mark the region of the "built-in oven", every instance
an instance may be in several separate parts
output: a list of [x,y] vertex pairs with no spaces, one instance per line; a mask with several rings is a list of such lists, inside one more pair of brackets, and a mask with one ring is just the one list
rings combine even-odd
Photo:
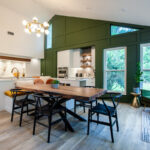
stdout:
[[58,67],[57,72],[57,77],[60,78],[67,78],[68,76],[68,67]]

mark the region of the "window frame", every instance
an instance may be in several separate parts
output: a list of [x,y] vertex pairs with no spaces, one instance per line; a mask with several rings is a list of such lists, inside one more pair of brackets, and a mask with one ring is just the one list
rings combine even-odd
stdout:
[[[143,43],[145,44],[140,44],[140,56],[141,70],[142,72],[146,71],[150,71],[150,69],[143,69],[143,47],[149,46],[150,48],[150,43]],[[142,84],[139,85],[142,87],[139,87],[143,89],[143,81],[141,82]]]
[[[103,75],[103,86],[106,91],[107,89],[107,73],[108,71],[113,72],[111,71],[116,72],[114,71],[118,72],[121,71],[119,72],[124,71],[125,72],[124,81],[125,88],[124,86],[125,89],[126,90],[121,93],[125,95],[126,95],[127,91],[127,47],[125,46],[121,47],[108,48],[104,49],[104,55],[103,64],[104,62],[103,68],[103,72],[104,70]],[[121,50],[119,49],[124,49],[125,51],[125,69],[121,70],[107,70],[106,61],[106,52],[108,51],[117,50]],[[108,91],[113,92],[120,92],[118,91],[112,91],[108,90]]]

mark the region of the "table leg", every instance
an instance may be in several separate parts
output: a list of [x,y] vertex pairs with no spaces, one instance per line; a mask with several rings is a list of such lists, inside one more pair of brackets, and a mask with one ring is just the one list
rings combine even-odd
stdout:
[[86,119],[85,119],[72,111],[66,108],[67,113],[68,113],[74,117],[80,120],[81,121],[86,121]]
[[67,128],[72,132],[74,132],[74,130],[70,124],[67,119],[64,119],[65,117],[63,113],[61,112],[59,113],[65,124],[67,124]]

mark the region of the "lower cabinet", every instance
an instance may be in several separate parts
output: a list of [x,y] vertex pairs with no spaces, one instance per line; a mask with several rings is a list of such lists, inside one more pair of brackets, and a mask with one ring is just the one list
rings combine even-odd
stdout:
[[86,84],[86,86],[95,86],[95,78],[90,78],[92,79],[87,79]]

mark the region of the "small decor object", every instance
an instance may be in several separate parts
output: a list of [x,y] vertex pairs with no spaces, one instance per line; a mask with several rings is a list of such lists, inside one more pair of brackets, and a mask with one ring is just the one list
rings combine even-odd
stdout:
[[54,88],[58,89],[59,87],[59,83],[61,83],[57,80],[53,80],[51,84],[51,87]]
[[38,22],[38,18],[34,17],[31,22],[28,22],[25,20],[24,19],[22,23],[25,27],[24,32],[25,30],[25,32],[30,34],[31,33],[36,33],[37,37],[40,37],[42,32],[43,33],[44,33],[48,35],[49,33],[49,29],[48,31],[49,25],[47,22],[41,23]]
[[136,83],[136,87],[134,89],[133,87],[133,92],[136,93],[140,93],[140,82],[142,82],[143,81],[142,76],[143,72],[141,70],[140,62],[138,62],[136,68],[137,68],[135,78]]

